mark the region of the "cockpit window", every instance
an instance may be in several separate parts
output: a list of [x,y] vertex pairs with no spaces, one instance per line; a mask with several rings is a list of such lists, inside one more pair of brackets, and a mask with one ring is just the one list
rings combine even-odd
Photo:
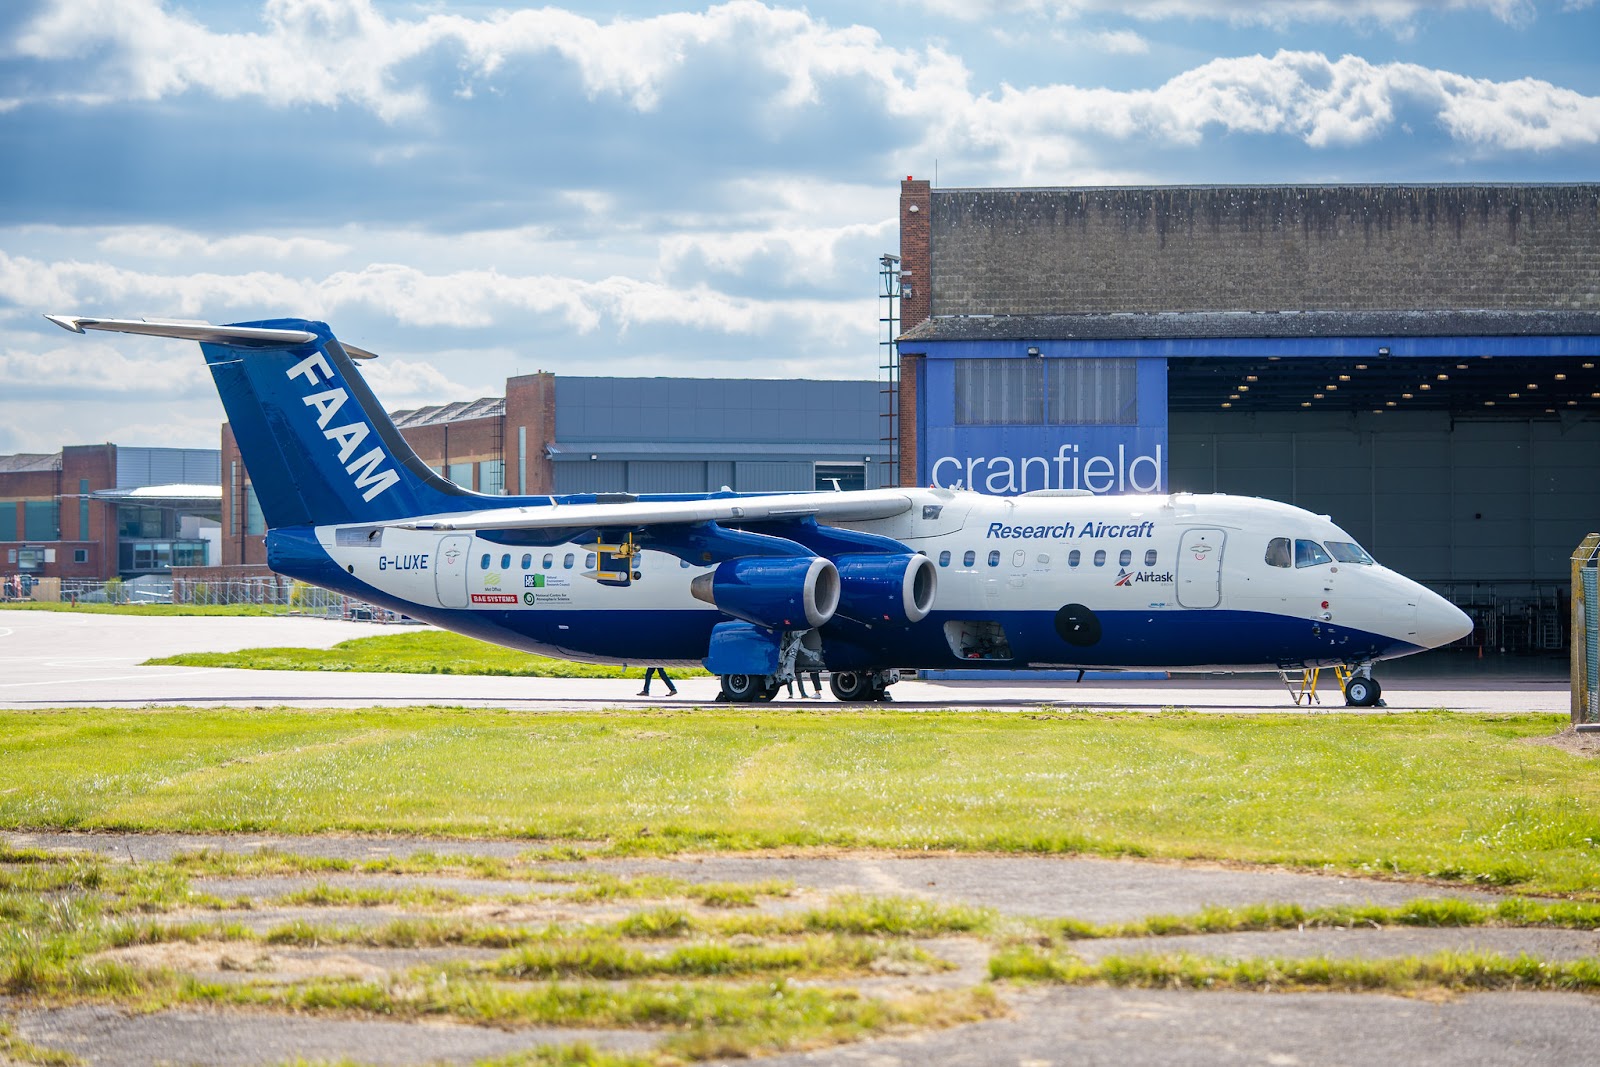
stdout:
[[1291,544],[1289,538],[1273,538],[1268,544],[1265,556],[1265,561],[1268,565],[1276,567],[1287,568],[1291,566]]
[[1295,544],[1295,564],[1296,568],[1302,568],[1331,563],[1332,559],[1318,542],[1307,539],[1296,539]]
[[1360,545],[1350,542],[1328,541],[1326,547],[1336,561],[1343,563],[1352,563],[1366,565],[1374,565],[1375,561]]

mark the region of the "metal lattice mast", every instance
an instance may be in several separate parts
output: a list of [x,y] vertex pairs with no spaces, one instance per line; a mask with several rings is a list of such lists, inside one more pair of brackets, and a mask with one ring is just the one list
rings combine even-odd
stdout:
[[884,475],[878,484],[886,486],[899,486],[901,482],[899,443],[900,434],[899,387],[899,358],[897,340],[899,332],[901,287],[900,256],[885,254],[880,257],[879,286],[880,311],[879,350],[880,417],[882,426],[881,441],[887,445],[888,453],[883,461]]

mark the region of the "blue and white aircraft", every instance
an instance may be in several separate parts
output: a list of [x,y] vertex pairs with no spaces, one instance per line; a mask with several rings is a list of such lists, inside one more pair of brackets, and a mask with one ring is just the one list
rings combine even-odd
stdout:
[[266,519],[268,562],[275,571],[478,638],[531,652],[593,662],[705,664],[731,702],[769,701],[797,672],[826,669],[840,701],[882,700],[904,670],[923,668],[1088,668],[1215,672],[1350,667],[1346,701],[1365,706],[1380,698],[1372,664],[1451,642],[1471,632],[1470,618],[1435,593],[1378,563],[1329,519],[1283,503],[1224,495],[1099,496],[1064,490],[999,497],[942,489],[903,488],[848,492],[488,496],[467,491],[433,473],[412,451],[367,386],[354,361],[372,355],[339,342],[324,322],[290,319],[226,325],[48,316],[69,331],[92,329],[199,341]]

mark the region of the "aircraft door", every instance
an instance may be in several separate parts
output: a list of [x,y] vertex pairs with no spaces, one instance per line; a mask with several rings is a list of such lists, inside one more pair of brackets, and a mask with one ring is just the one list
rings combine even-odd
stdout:
[[1180,605],[1187,608],[1214,608],[1221,603],[1221,566],[1226,535],[1224,530],[1213,528],[1193,528],[1183,532],[1179,545],[1179,551],[1176,569],[1177,599]]
[[470,535],[455,534],[442,537],[437,550],[437,568],[435,573],[436,591],[440,603],[443,607],[454,608],[467,607],[469,602],[466,578],[469,564],[472,539]]

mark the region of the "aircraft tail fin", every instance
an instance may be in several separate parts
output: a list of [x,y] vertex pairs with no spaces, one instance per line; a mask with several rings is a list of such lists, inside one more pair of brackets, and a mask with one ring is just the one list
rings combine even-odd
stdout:
[[198,340],[223,403],[243,461],[269,527],[374,522],[488,506],[490,499],[458,487],[434,473],[417,457],[369,389],[353,360],[372,354],[341,344],[325,323],[295,319],[271,320],[230,325],[46,316],[64,328],[80,333],[87,329]]

